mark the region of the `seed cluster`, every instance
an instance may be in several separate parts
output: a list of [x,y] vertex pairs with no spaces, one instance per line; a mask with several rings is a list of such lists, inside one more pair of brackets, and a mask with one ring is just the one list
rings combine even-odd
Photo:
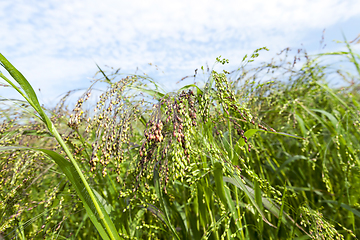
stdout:
[[[299,209],[301,213],[300,218],[302,219],[301,220],[300,224],[305,227],[309,226],[309,235],[310,233],[312,239],[333,239],[340,240],[344,239],[343,235],[342,235],[338,233],[333,225],[325,220],[320,212],[309,208],[302,205]],[[355,238],[357,237],[349,230],[348,230],[351,235]]]
[[78,100],[75,107],[73,111],[75,113],[70,115],[70,120],[69,118],[68,125],[69,127],[74,129],[78,129],[79,125],[81,122],[83,118],[82,117],[84,113],[83,109],[82,111],[82,106],[84,102],[88,100],[91,95],[91,93],[90,91],[86,93],[86,95],[85,99],[82,97]]
[[180,178],[184,176],[188,165],[190,164],[191,152],[190,140],[194,132],[194,129],[197,125],[197,110],[195,106],[195,93],[190,89],[188,92],[183,91],[177,95],[164,97],[154,106],[156,110],[146,125],[146,128],[144,132],[145,140],[139,150],[140,160],[138,164],[138,168],[137,181],[142,177],[150,178],[156,164],[160,173],[161,181],[166,186],[170,175],[174,179]]
[[129,147],[132,130],[132,122],[138,118],[139,109],[138,108],[139,104],[132,105],[128,104],[129,100],[132,96],[126,95],[126,87],[136,81],[136,77],[127,77],[111,85],[110,89],[101,95],[94,110],[95,114],[92,118],[90,116],[87,120],[88,124],[84,133],[88,133],[90,138],[95,135],[95,141],[91,144],[92,150],[89,162],[92,172],[96,170],[98,165],[102,165],[102,173],[104,177],[108,170],[107,166],[111,162],[117,174],[120,174],[120,163],[125,159],[124,151]]
[[[233,124],[234,128],[236,132],[240,137],[244,139],[244,142],[248,144],[248,151],[251,152],[251,144],[248,143],[248,139],[244,134],[245,132],[242,127],[237,120],[239,117],[241,121],[247,122],[255,126],[257,120],[245,107],[239,106],[239,102],[238,102],[229,82],[225,74],[223,73],[219,74],[213,70],[212,75],[215,81],[216,92],[219,102],[227,116],[226,116]],[[260,123],[256,125],[263,130],[268,131],[268,128],[264,126]],[[271,131],[275,132],[274,128],[270,128]]]
[[[144,134],[148,142],[158,142],[158,143],[162,142],[164,138],[162,134],[163,124],[161,120],[156,121],[158,122],[149,121],[147,124],[148,129],[144,131]],[[142,158],[143,154],[142,149],[140,149],[140,155]]]

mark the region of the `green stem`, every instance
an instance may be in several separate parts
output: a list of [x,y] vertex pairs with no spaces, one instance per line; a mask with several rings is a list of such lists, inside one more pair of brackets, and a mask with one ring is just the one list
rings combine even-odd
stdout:
[[52,123],[51,124],[51,130],[49,127],[49,129],[52,133],[65,152],[66,154],[69,158],[76,171],[77,171],[93,203],[100,218],[108,232],[109,235],[111,239],[115,240],[116,239],[120,239],[118,234],[115,235],[114,232],[117,232],[115,227],[111,221],[109,222],[105,220],[104,214],[93,192],[90,187],[81,170],[65,143]]
[[235,187],[234,191],[236,202],[236,206],[238,215],[238,219],[237,219],[239,222],[241,231],[241,235],[242,239],[245,239],[244,233],[242,227],[241,214],[239,204],[238,191],[237,187],[233,186]]
[[[230,154],[230,162],[234,161],[233,160],[233,154],[234,156],[232,142],[231,126],[231,124],[229,118],[228,120],[228,134],[229,138]],[[230,117],[229,115],[228,117]]]

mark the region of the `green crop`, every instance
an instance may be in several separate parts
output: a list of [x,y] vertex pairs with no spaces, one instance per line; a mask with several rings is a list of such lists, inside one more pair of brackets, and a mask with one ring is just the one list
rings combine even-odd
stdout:
[[[359,54],[355,53],[351,44],[346,41],[347,51],[310,56],[300,51],[290,63],[287,59],[289,49],[283,51],[284,59],[250,68],[262,48],[255,50],[251,57],[245,56],[239,69],[219,72],[201,67],[203,76],[207,78],[202,87],[198,84],[187,85],[174,92],[164,92],[158,83],[146,76],[132,75],[120,79],[118,71],[109,74],[98,66],[100,77],[83,94],[70,111],[67,106],[68,93],[54,109],[46,109],[41,106],[33,89],[24,76],[0,53],[0,62],[12,79],[0,73],[1,78],[26,100],[1,101],[0,156],[0,238],[9,239],[208,239],[351,239],[360,236],[360,189],[359,161],[360,135]],[[321,64],[321,58],[335,56],[343,57],[355,67],[354,75],[334,66]],[[351,84],[340,88],[331,87],[327,80],[337,75]],[[93,97],[99,90],[94,87],[100,81],[108,86],[97,99]],[[229,61],[218,56],[216,62],[225,65]]]

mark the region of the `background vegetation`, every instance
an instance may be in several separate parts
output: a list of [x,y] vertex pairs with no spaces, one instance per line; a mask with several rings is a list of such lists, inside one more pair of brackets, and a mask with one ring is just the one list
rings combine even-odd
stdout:
[[[195,73],[194,79],[201,83],[188,85],[175,92],[164,92],[159,84],[144,76],[133,75],[122,78],[118,71],[106,73],[99,68],[99,77],[82,95],[72,111],[67,108],[69,92],[54,109],[46,109],[40,105],[31,86],[16,68],[1,55],[0,62],[13,79],[0,75],[6,82],[3,86],[16,88],[26,101],[2,100],[0,138],[0,239],[244,239],[352,239],[360,235],[360,207],[358,201],[360,196],[359,153],[360,145],[359,96],[360,55],[353,51],[351,44],[345,41],[348,50],[309,57],[305,52],[299,50],[298,55],[289,60],[289,49],[283,50],[278,59],[253,68],[252,62],[264,48],[258,49],[250,56],[245,56],[239,69],[229,72],[224,70],[221,74],[204,66]],[[355,71],[347,72],[337,64],[327,66],[321,60],[335,57],[353,65]],[[96,101],[90,94],[100,92],[95,87],[101,81],[109,86]],[[342,88],[329,87],[329,80],[335,76],[343,78]],[[216,63],[226,66],[227,60],[219,57]],[[207,78],[202,84],[201,77]]]

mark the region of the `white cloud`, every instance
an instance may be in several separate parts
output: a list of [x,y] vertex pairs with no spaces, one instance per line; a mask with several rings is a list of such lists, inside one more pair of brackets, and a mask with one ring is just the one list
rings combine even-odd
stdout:
[[311,31],[318,31],[315,41],[319,41],[323,29],[359,16],[360,12],[360,2],[356,0],[322,0],[282,1],[278,0],[268,1],[188,1],[119,1],[115,0],[89,1],[52,0],[46,1],[27,0],[21,1],[1,1],[0,26],[0,50],[36,87],[41,86],[44,91],[44,98],[49,99],[55,92],[59,94],[76,86],[89,84],[85,77],[91,77],[97,70],[93,60],[102,66],[106,64],[110,66],[121,67],[127,72],[135,70],[137,66],[154,74],[153,70],[146,67],[149,62],[157,64],[165,71],[168,77],[177,77],[174,82],[186,74],[192,74],[193,70],[207,62],[211,65],[217,56],[221,55],[228,58],[236,67],[245,53],[249,53],[256,48],[266,46],[275,51],[290,46],[299,47],[301,43],[306,43],[315,40],[306,38]]

